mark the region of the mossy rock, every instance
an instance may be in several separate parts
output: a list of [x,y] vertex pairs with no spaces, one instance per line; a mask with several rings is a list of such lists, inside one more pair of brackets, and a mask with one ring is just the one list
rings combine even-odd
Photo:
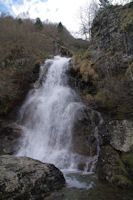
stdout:
[[128,172],[129,172],[131,178],[133,181],[133,153],[122,153],[122,154],[121,158],[126,167]]
[[120,175],[114,175],[116,176],[112,176],[110,180],[109,181],[109,182],[118,186],[122,188],[129,188],[133,187],[133,185],[132,181],[127,178],[126,176]]
[[120,154],[109,145],[102,147],[99,159],[98,168],[98,175],[101,180],[104,180],[108,182],[109,184],[118,186],[119,187],[124,188],[128,188],[133,187],[133,185],[131,177],[127,168],[125,164],[121,158]]
[[132,168],[133,168],[133,153],[123,153],[122,156],[122,161],[127,165]]

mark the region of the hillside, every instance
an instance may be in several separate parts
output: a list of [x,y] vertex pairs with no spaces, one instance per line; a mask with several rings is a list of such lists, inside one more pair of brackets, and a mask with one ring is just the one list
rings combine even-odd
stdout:
[[56,24],[48,23],[50,24],[42,23],[38,17],[35,23],[29,19],[24,20],[20,19],[14,19],[10,16],[0,17],[0,25],[1,29],[0,36],[0,94],[0,116],[2,117],[7,116],[7,114],[21,103],[27,93],[32,86],[32,85],[38,77],[39,69],[40,65],[44,63],[45,59],[54,55],[60,54],[68,55],[72,55],[73,51],[82,51],[88,47],[88,43],[82,40],[77,40],[71,36],[71,35],[61,23],[61,28]]

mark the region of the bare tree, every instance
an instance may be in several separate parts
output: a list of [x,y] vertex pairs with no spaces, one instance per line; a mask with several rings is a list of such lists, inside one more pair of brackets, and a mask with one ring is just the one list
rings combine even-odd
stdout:
[[99,2],[100,7],[104,8],[105,7],[111,5],[122,5],[132,2],[133,0],[99,0],[100,4]]
[[92,1],[91,2],[91,3],[86,5],[85,7],[80,7],[80,34],[85,38],[83,39],[89,40],[91,35],[91,26],[94,18],[98,10],[98,5],[95,1],[96,0],[94,0]]
[[105,7],[109,5],[110,1],[108,0],[99,0],[100,2],[100,7]]

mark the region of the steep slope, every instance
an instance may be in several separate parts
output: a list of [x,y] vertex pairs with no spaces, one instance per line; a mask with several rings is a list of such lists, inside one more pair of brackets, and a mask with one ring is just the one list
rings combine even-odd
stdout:
[[52,39],[48,38],[38,30],[37,31],[34,24],[29,20],[27,20],[21,23],[17,20],[13,19],[13,18],[9,16],[4,18],[0,18],[1,33],[0,34],[0,44],[1,42],[0,49],[0,116],[6,116],[9,111],[19,103],[19,101],[22,101],[30,87],[32,83],[34,83],[38,76],[40,64],[43,61],[50,55],[53,54],[54,48],[53,44]]
[[[39,69],[41,64],[44,63],[45,59],[52,56],[57,54],[72,55],[72,52],[78,49],[79,50],[85,49],[87,46],[87,42],[80,40],[75,40],[62,24],[62,30],[58,29],[58,24],[42,24],[42,22],[37,19],[36,23],[28,19],[22,21],[21,19],[15,19],[9,16],[0,17],[0,25],[1,29],[0,36],[0,94],[0,117],[7,117],[11,111],[16,109],[22,102],[30,88],[38,77]],[[13,116],[11,114],[11,119]]]
[[133,98],[133,61],[133,2],[124,6],[110,6],[105,9],[100,10],[93,22],[91,31],[92,37],[89,46],[88,50],[82,55],[75,56],[72,61],[73,66],[72,70],[72,74],[77,78],[82,92],[85,96],[86,101],[94,99],[93,103],[96,108],[100,111],[106,114],[119,119],[129,118],[133,118],[133,106],[132,102]]
[[100,179],[105,180],[111,184],[115,184],[121,187],[128,187],[132,186],[133,176],[132,166],[133,160],[133,134],[132,130],[133,126],[133,57],[133,2],[132,2],[124,6],[109,6],[103,9],[99,10],[92,24],[91,37],[88,50],[84,54],[75,55],[72,60],[72,67],[69,73],[70,77],[70,85],[78,91],[82,99],[87,106],[87,107],[91,107],[99,111],[104,118],[104,127],[100,132],[101,139],[100,144],[101,149],[97,169],[98,174]]

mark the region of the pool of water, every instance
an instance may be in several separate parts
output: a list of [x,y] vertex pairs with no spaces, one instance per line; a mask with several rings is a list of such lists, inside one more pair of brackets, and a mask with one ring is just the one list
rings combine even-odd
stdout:
[[86,174],[78,172],[74,173],[75,172],[64,172],[64,174],[66,181],[67,182],[66,187],[59,191],[54,193],[50,196],[44,199],[45,200],[133,200],[133,191],[131,190],[125,190],[115,187],[109,185],[104,183],[104,184],[98,181],[97,177],[93,174],[86,173]]

